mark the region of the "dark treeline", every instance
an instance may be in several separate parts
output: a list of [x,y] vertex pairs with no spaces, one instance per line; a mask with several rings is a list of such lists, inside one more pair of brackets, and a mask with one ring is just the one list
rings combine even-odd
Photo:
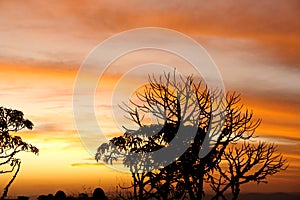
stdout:
[[[61,190],[57,191],[55,195],[51,194],[45,195],[41,195],[36,199],[41,200],[77,200],[75,199],[82,200],[108,200],[108,199],[104,192],[102,188],[96,188],[93,192],[92,196],[90,197],[85,193],[80,193],[77,197],[75,196],[68,196]],[[18,199],[21,200],[25,200],[23,199]]]

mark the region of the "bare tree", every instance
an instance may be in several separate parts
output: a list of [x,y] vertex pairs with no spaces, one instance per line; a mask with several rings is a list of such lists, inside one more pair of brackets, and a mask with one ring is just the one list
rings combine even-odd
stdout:
[[220,196],[222,199],[226,199],[224,193],[229,189],[231,189],[232,197],[233,200],[237,199],[240,192],[240,185],[250,182],[263,183],[267,183],[266,178],[277,173],[282,170],[285,170],[287,167],[287,162],[280,153],[277,153],[277,147],[272,144],[262,143],[254,144],[250,144],[249,142],[243,144],[240,146],[237,145],[229,147],[224,153],[220,162],[216,167],[218,169],[216,173],[211,174],[210,185],[212,189],[216,192],[216,194],[213,199],[218,199]]
[[16,132],[26,128],[31,129],[33,128],[33,124],[30,120],[24,119],[23,114],[21,111],[4,108],[0,106],[0,168],[0,174],[13,173],[13,174],[7,185],[5,187],[2,194],[1,199],[3,199],[7,196],[9,188],[15,179],[20,169],[21,164],[21,160],[15,156],[20,152],[31,152],[38,155],[39,150],[34,146],[23,141],[20,136],[15,136],[11,135],[12,132]]
[[[130,168],[132,173],[133,183],[129,188],[132,188],[131,199],[147,199],[151,198],[162,199],[202,199],[204,194],[203,185],[205,181],[216,180],[211,178],[211,174],[219,170],[219,164],[226,153],[226,149],[240,141],[246,141],[252,138],[256,128],[260,125],[261,119],[254,120],[252,112],[244,108],[240,103],[240,96],[234,93],[222,98],[222,94],[217,90],[212,91],[191,76],[185,78],[181,76],[177,77],[168,73],[158,77],[149,77],[149,84],[143,87],[145,88],[136,94],[136,98],[130,100],[130,104],[122,107],[124,111],[128,114],[128,118],[137,125],[137,129],[133,130],[125,128],[125,133],[121,136],[113,138],[109,142],[100,145],[96,154],[96,160],[102,159],[108,163],[112,163],[117,160],[122,159],[124,165]],[[215,111],[219,106],[223,106],[224,112],[219,114],[225,117],[220,129],[213,130],[219,134],[219,137],[214,139],[214,146],[208,154],[202,158],[199,157],[199,153],[204,146],[205,138],[208,134]],[[172,163],[166,163],[164,160],[154,156],[151,157],[143,156],[144,154],[157,151],[166,147],[171,148],[170,157],[177,152],[183,152],[175,158]],[[149,124],[145,116],[150,113],[156,117],[157,122]],[[162,168],[157,168],[149,172],[150,167],[155,163],[159,166],[167,166]],[[175,140],[182,142],[175,145],[171,144]],[[191,132],[195,132],[194,136]]]

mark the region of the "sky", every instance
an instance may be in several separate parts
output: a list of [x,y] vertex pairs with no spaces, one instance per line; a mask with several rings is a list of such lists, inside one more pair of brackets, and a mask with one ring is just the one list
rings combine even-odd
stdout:
[[[33,0],[23,1],[11,0],[1,0],[0,5],[0,106],[21,110],[35,125],[33,130],[20,133],[23,139],[37,146],[41,150],[38,156],[25,153],[21,155],[22,161],[21,171],[11,188],[9,195],[31,195],[43,193],[47,194],[62,189],[70,194],[82,191],[84,187],[95,187],[100,186],[107,190],[114,190],[115,185],[126,183],[129,175],[102,164],[96,164],[92,154],[81,139],[82,133],[77,129],[73,111],[74,88],[78,71],[93,49],[104,40],[121,32],[136,28],[157,27],[172,29],[188,36],[202,45],[217,66],[227,91],[236,91],[242,94],[242,103],[253,110],[256,118],[262,118],[262,123],[255,133],[262,140],[278,144],[280,150],[289,160],[289,169],[268,179],[270,184],[249,184],[242,191],[255,192],[299,192],[300,176],[300,137],[299,133],[300,123],[300,20],[300,1],[271,0],[255,3],[249,0],[237,1],[232,0],[202,1],[197,0],[187,1],[172,0],[160,1],[156,0],[150,1],[102,1],[97,0],[83,1],[76,0],[72,1],[62,0],[41,1]],[[195,72],[191,65],[175,55],[166,52],[151,50],[142,50],[129,53],[114,61],[105,72],[98,83],[95,95],[95,110],[98,121],[107,138],[123,133],[120,124],[115,124],[116,114],[112,115],[113,108],[122,99],[129,98],[131,93],[149,73],[161,73],[162,69],[168,71],[175,67],[180,73],[191,74]],[[87,84],[91,77],[95,78],[94,74],[85,75]],[[121,45],[126,45],[136,41],[126,40]],[[116,49],[112,48],[106,52],[112,52]],[[96,134],[98,130],[88,130]],[[99,66],[102,71],[105,66]],[[87,122],[85,116],[80,116]]]

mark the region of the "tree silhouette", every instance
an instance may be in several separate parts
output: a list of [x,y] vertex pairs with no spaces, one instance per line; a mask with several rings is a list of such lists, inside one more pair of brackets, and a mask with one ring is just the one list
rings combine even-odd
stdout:
[[[239,192],[239,185],[251,181],[258,180],[262,181],[267,175],[272,175],[285,168],[286,162],[281,155],[277,155],[274,146],[267,146],[261,143],[255,148],[246,144],[240,148],[235,145],[241,142],[249,142],[260,123],[260,119],[254,121],[252,112],[240,105],[240,96],[235,93],[226,95],[224,99],[218,90],[210,90],[191,76],[186,77],[176,76],[174,71],[174,75],[167,74],[157,77],[149,77],[149,84],[145,85],[141,91],[137,92],[135,98],[131,99],[129,104],[121,107],[129,115],[129,119],[138,126],[134,130],[124,127],[125,133],[121,136],[112,138],[109,142],[100,145],[95,156],[96,160],[103,159],[107,164],[122,159],[123,164],[130,169],[133,181],[131,187],[125,188],[133,192],[124,198],[139,199],[148,199],[152,198],[161,199],[201,199],[205,195],[203,185],[207,181],[216,193],[215,199],[224,197],[223,193],[230,187],[236,199]],[[223,181],[227,172],[220,164],[225,159],[231,164],[236,159],[247,163],[244,169],[247,173],[253,171],[252,175],[245,179],[245,173],[239,173],[240,167],[235,165],[236,169],[231,178],[238,181]],[[204,139],[209,135],[212,148],[205,157],[198,157],[201,150],[207,146]],[[225,121],[214,124],[213,119],[216,115],[215,111],[221,106],[223,110],[217,114]],[[150,123],[146,116],[150,113],[158,120]],[[164,156],[148,153],[166,149]],[[168,157],[174,158],[171,163],[167,163]],[[233,151],[241,153],[230,155]],[[257,167],[264,163],[261,170]],[[214,174],[220,174],[219,180]],[[173,141],[179,141],[174,146]],[[214,133],[211,137],[209,131]],[[258,161],[252,162],[253,158]],[[230,171],[233,166],[229,165]],[[218,138],[213,136],[219,134]]]
[[5,187],[2,194],[1,199],[3,199],[7,196],[9,188],[15,179],[20,169],[21,163],[20,158],[16,158],[16,154],[20,152],[31,152],[38,155],[39,150],[34,146],[23,141],[20,136],[15,136],[11,135],[12,132],[16,132],[26,128],[31,130],[33,128],[33,124],[29,119],[24,119],[23,114],[21,111],[4,108],[5,107],[0,107],[0,165],[1,169],[0,170],[0,174],[13,173],[13,174],[7,185]]
[[[281,154],[275,154],[277,148],[274,144],[261,143],[255,144],[244,143],[240,147],[236,146],[229,147],[226,151],[222,156],[221,162],[216,166],[217,170],[217,173],[211,174],[210,184],[212,189],[217,193],[212,199],[217,199],[220,197],[225,200],[224,192],[229,189],[231,189],[232,195],[232,199],[235,200],[237,199],[240,192],[240,185],[250,182],[250,181],[258,183],[267,183],[266,179],[267,177],[287,168],[287,163]],[[228,165],[226,166],[220,166],[223,165]]]

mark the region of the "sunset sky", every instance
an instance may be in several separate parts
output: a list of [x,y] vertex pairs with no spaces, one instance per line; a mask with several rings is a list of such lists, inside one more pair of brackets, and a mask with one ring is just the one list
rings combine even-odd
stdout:
[[[68,194],[80,192],[83,186],[94,188],[100,186],[107,190],[113,190],[115,185],[127,181],[128,174],[120,172],[96,162],[83,145],[75,125],[73,113],[73,90],[78,70],[85,59],[96,45],[115,34],[135,28],[152,27],[169,28],[180,32],[192,38],[204,47],[218,67],[227,91],[236,91],[242,94],[242,102],[254,111],[256,118],[262,118],[262,123],[255,134],[262,140],[278,144],[280,152],[284,153],[289,162],[289,169],[268,179],[270,183],[258,185],[252,184],[243,187],[243,191],[254,192],[299,192],[300,178],[300,114],[300,2],[296,0],[269,0],[255,3],[249,0],[238,1],[230,0],[204,1],[155,0],[149,1],[128,0],[112,1],[95,0],[85,1],[51,0],[47,1],[29,0],[25,1],[11,0],[0,0],[0,91],[1,95],[0,106],[21,110],[35,125],[33,130],[20,133],[23,139],[37,146],[41,150],[38,156],[28,153],[21,154],[22,168],[10,191],[10,195],[31,195],[43,193],[47,194],[62,189]],[[104,128],[105,134],[109,137],[122,133],[122,130],[115,126],[111,112],[110,98],[118,82],[130,67],[154,62],[173,67],[187,74],[195,73],[185,61],[173,55],[163,52],[146,50],[131,53],[122,57],[113,63],[111,68],[107,70],[99,83],[95,97],[97,117]],[[135,87],[139,80],[150,73],[160,73],[160,66],[152,68],[149,64],[140,71],[136,70],[136,79],[123,79],[124,87]],[[135,41],[124,41],[124,45]],[[121,98],[130,98],[124,94]],[[0,187],[4,183],[1,178]]]

